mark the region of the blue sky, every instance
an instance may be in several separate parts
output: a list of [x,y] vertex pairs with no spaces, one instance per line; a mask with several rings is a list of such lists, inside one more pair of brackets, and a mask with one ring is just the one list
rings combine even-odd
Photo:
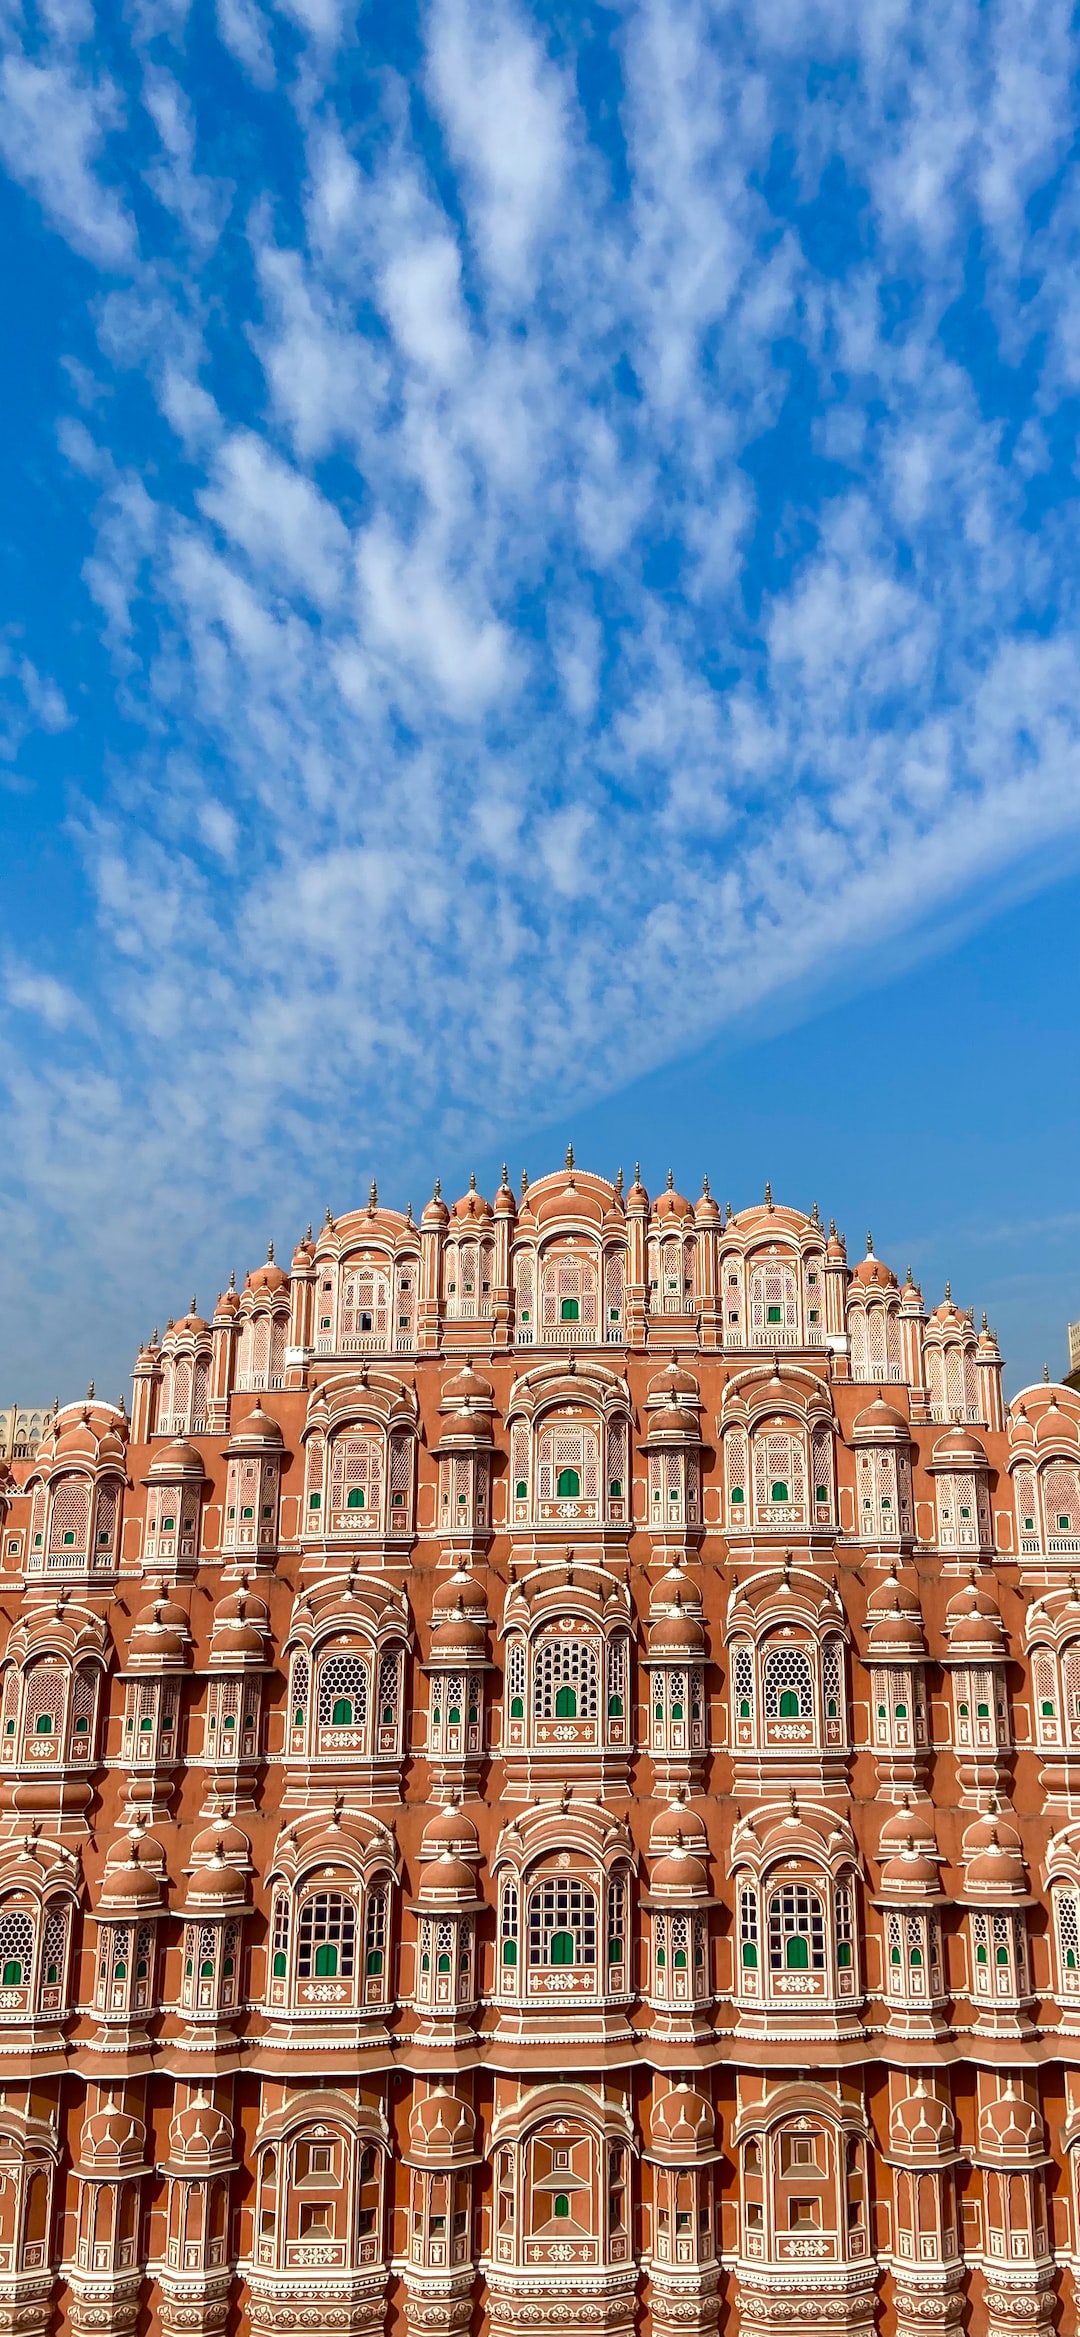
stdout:
[[23,1397],[120,1383],[149,1325],[368,1187],[398,1199],[526,1159],[537,1174],[573,1136],[583,1160],[712,1179],[737,1205],[771,1181],[923,1275],[994,1313],[1017,1381],[1061,1360],[1065,1316],[1079,1311],[1075,940],[1080,883],[1077,429],[1080,407],[1076,40],[1066,7],[784,0],[528,6],[524,0],[138,2],[94,15],[89,0],[0,6],[0,230],[8,336],[0,390],[0,1045],[4,1372]]

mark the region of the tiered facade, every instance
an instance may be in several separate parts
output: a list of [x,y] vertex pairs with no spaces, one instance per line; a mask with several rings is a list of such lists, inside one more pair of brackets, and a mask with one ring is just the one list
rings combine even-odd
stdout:
[[401,1215],[371,1200],[224,1292],[210,1322],[191,1310],[137,1356],[130,1413],[91,1398],[51,1417],[36,1457],[0,1478],[0,2330],[329,2332],[690,2333],[1021,2331],[1076,2327],[1080,2190],[1080,1395],[1042,1384],[1004,1405],[999,1348],[949,1296],[932,1310],[869,1251],[855,1267],[817,1216],[766,1202],[739,1212],[582,1173],[572,1163],[535,1184]]

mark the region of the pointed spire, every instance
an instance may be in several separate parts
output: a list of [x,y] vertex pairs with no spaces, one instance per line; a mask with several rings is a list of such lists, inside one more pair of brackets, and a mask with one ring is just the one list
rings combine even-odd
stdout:
[[771,1183],[766,1179],[764,1200],[766,1209],[771,1212],[774,1206],[773,1201]]
[[313,1236],[313,1230],[311,1222],[309,1220],[306,1230],[305,1238],[307,1242],[311,1243]]
[[[1050,1377],[1049,1366],[1047,1362],[1043,1362],[1042,1375],[1044,1384],[1048,1384]],[[91,1385],[91,1393],[93,1392],[92,1383]]]
[[866,1250],[868,1256],[873,1256],[874,1252],[874,1244],[872,1231],[868,1229],[866,1237]]
[[235,1291],[236,1284],[235,1269],[230,1270],[227,1288],[231,1291]]
[[368,1206],[370,1212],[374,1212],[378,1205],[378,1192],[376,1179],[373,1177],[371,1181]]
[[413,1222],[413,1206],[410,1198],[407,1203],[405,1218],[405,1223],[411,1226]]
[[952,1290],[950,1281],[946,1280],[944,1288],[944,1292],[945,1302],[951,1304],[952,1300]]
[[197,1294],[193,1292],[190,1303],[189,1312],[192,1316],[197,1313]]
[[87,1398],[92,1401],[95,1396],[95,1383],[92,1378],[88,1385],[87,1394]]
[[504,1161],[502,1165],[501,1176],[501,1181],[503,1188],[507,1188],[509,1183],[508,1170],[508,1164]]
[[673,1169],[669,1167],[667,1174],[666,1186],[669,1192],[674,1189],[674,1182]]
[[705,1198],[711,1198],[711,1192],[708,1172],[706,1171],[703,1176],[702,1185],[703,1194]]
[[621,1166],[617,1170],[615,1181],[615,1192],[621,1200],[624,1188],[624,1172]]
[[906,1282],[909,1287],[914,1287],[914,1280],[912,1268],[909,1262],[906,1268]]
[[475,1193],[477,1189],[477,1184],[475,1172],[470,1172],[469,1183],[468,1189],[470,1193]]
[[433,1193],[433,1198],[437,1200],[441,1198],[441,1178],[437,1175],[434,1180]]
[[266,1262],[270,1264],[274,1263],[274,1243],[272,1239],[268,1242],[267,1251],[267,1258]]
[[333,1228],[334,1220],[331,1205],[327,1202],[325,1214],[325,1224],[327,1228]]
[[523,1168],[521,1172],[520,1185],[521,1193],[523,1200],[526,1196],[529,1188],[529,1174],[527,1169]]
[[640,1161],[635,1162],[634,1178],[635,1184],[640,1186],[641,1182],[641,1170]]
[[574,1148],[572,1143],[568,1143],[566,1151],[565,1164],[567,1171],[572,1171],[575,1164]]
[[810,1222],[816,1227],[820,1229],[821,1223],[818,1201],[815,1199],[812,1205]]
[[981,1329],[984,1334],[989,1332],[988,1315],[984,1309],[981,1316]]

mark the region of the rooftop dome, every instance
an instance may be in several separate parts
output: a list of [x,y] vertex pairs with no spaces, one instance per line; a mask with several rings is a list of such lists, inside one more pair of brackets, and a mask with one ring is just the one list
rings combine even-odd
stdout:
[[955,2124],[950,2107],[927,2089],[921,2077],[916,2083],[913,2092],[894,2105],[890,2122],[890,2141],[895,2150],[910,2154],[916,2159],[938,2157],[952,2152],[955,2141]]
[[493,1213],[490,1202],[477,1191],[475,1177],[470,1179],[469,1190],[453,1204],[451,1216],[455,1223],[462,1221],[473,1222],[491,1219]]
[[277,1452],[283,1450],[283,1439],[280,1427],[256,1402],[255,1408],[236,1424],[226,1449],[229,1454],[244,1453],[268,1449]]
[[656,2100],[651,2113],[649,2138],[650,2150],[657,2157],[677,2164],[704,2151],[711,2151],[715,2144],[715,2116],[710,2102],[699,2092],[683,2080]]
[[959,1426],[954,1426],[935,1442],[929,1461],[930,1470],[969,1470],[973,1467],[987,1467],[986,1449],[978,1438]]
[[671,1605],[650,1623],[648,1629],[648,1643],[650,1655],[666,1653],[688,1655],[703,1653],[705,1645],[705,1636],[702,1624],[697,1614],[683,1606],[681,1593],[677,1591]]
[[177,1669],[184,1666],[191,1646],[191,1637],[187,1615],[175,1602],[161,1595],[140,1610],[134,1621],[128,1648],[128,1663],[139,1668]]
[[669,1171],[666,1189],[661,1192],[653,1206],[652,1213],[654,1220],[662,1221],[673,1220],[684,1221],[693,1219],[694,1211],[692,1203],[674,1188],[673,1172]]
[[140,2167],[145,2163],[146,2129],[140,2120],[111,2100],[105,2106],[86,2117],[81,2130],[79,2147],[81,2167],[87,2173],[115,2173]]
[[165,1860],[162,1846],[151,1836],[134,1831],[113,1844],[109,1852],[98,1903],[103,1911],[148,1911],[163,1906],[162,1890],[165,1871]]
[[233,2156],[234,2134],[230,2120],[205,2095],[201,2095],[172,2117],[169,2128],[169,2154],[172,2161],[193,2169],[227,2165]]
[[438,2085],[430,2095],[414,2104],[409,2120],[409,2157],[417,2163],[442,2167],[469,2162],[476,2154],[476,2130],[475,2117],[471,2107],[442,2085]]
[[189,1481],[203,1483],[206,1474],[202,1458],[195,1446],[186,1440],[177,1439],[153,1455],[147,1473],[147,1482],[166,1482]]
[[461,1858],[478,1859],[480,1854],[479,1838],[475,1824],[458,1805],[449,1802],[428,1821],[422,1837],[420,1854],[422,1859],[433,1859],[448,1851]]
[[1012,2081],[1008,2080],[1002,2095],[984,2107],[979,2118],[979,2156],[1004,2162],[1029,2164],[1042,2161],[1046,2156],[1045,2129],[1041,2115],[1024,2097],[1016,2092]]
[[893,1406],[887,1403],[880,1395],[855,1416],[852,1433],[856,1442],[879,1440],[883,1442],[910,1441],[910,1425],[906,1418]]

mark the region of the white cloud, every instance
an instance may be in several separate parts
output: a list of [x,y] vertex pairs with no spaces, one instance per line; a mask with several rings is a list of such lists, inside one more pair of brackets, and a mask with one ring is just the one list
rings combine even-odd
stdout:
[[130,263],[136,247],[132,219],[116,191],[101,180],[95,166],[107,137],[123,121],[119,92],[107,78],[95,84],[64,62],[37,63],[20,54],[7,54],[0,63],[0,157],[13,177],[35,196],[74,249],[104,268],[123,269]]
[[558,215],[568,161],[569,103],[562,79],[545,56],[542,43],[512,0],[434,0],[428,61],[430,85],[470,191],[470,211],[483,262],[505,297],[520,305],[528,298],[538,248]]

